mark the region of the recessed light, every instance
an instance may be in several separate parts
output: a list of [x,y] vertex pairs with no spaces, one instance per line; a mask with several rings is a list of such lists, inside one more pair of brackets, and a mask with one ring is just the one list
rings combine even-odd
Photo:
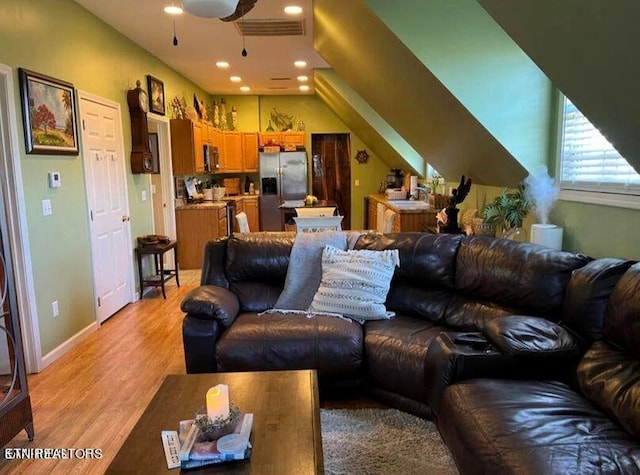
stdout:
[[164,12],[171,15],[179,15],[183,13],[183,9],[181,7],[173,5],[167,6],[164,8]]
[[300,6],[292,5],[290,6],[286,6],[283,11],[287,14],[292,15],[296,15],[301,14],[303,10]]
[[230,79],[230,81],[235,82],[241,82],[242,80],[240,76],[231,76]]
[[307,85],[301,85],[300,87],[299,85],[299,90],[303,92],[306,92],[310,90],[310,87]]
[[309,78],[305,75],[299,75],[301,76],[297,76],[297,80],[300,82],[307,82]]
[[294,62],[294,66],[299,68],[303,68],[307,67],[307,62],[302,60],[299,60]]
[[229,67],[230,66],[228,62],[226,61],[218,61],[217,60],[216,65],[218,68],[222,68],[224,69]]
[[241,86],[240,89],[242,92],[246,92],[250,91],[250,87],[248,86]]

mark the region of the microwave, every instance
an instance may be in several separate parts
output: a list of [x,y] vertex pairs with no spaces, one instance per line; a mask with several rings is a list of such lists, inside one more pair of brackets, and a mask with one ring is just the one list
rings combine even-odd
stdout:
[[220,167],[219,162],[219,154],[218,147],[205,144],[203,146],[204,164],[204,168],[205,172],[214,172],[218,171]]

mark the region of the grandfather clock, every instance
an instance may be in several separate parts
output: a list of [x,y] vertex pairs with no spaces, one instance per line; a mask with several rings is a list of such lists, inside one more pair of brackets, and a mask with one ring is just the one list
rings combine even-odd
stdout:
[[153,157],[150,150],[148,127],[147,121],[148,101],[147,94],[140,86],[140,81],[136,80],[136,89],[129,90],[127,93],[127,101],[130,113],[132,145],[131,154],[131,165],[132,173],[153,173]]

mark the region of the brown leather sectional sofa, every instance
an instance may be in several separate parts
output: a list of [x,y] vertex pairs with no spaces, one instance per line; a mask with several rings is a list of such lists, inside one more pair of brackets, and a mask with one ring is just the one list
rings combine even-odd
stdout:
[[584,256],[490,237],[412,233],[361,235],[355,249],[399,249],[400,259],[387,300],[387,308],[397,313],[393,319],[358,323],[332,317],[258,313],[273,307],[283,287],[295,234],[289,233],[253,233],[207,243],[200,287],[191,292],[181,304],[184,312],[183,336],[187,373],[203,372],[315,368],[323,392],[365,388],[387,404],[435,420],[462,473],[640,473],[640,357],[635,343],[640,337],[640,268],[629,268],[632,262],[615,259],[592,260]]

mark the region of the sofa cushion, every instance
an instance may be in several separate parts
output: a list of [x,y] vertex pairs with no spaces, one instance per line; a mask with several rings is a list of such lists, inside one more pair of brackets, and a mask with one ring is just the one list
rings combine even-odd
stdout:
[[564,324],[577,334],[590,343],[603,338],[604,317],[609,298],[618,281],[631,265],[632,261],[610,258],[602,258],[591,261],[583,267],[573,272],[572,277],[568,285],[566,295],[562,320]]
[[[533,244],[493,238],[489,236],[466,236],[461,242],[456,259],[455,286],[456,290],[470,297],[474,297],[481,301],[488,301],[506,308],[518,309],[516,313],[543,317],[556,320],[560,318],[566,289],[573,271],[587,264],[588,258],[567,252],[559,251]],[[444,319],[449,323],[447,315]]]
[[390,234],[369,233],[360,237],[354,248],[376,250],[398,249],[401,267],[396,269],[386,303],[387,309],[397,313],[437,321],[442,319],[454,285],[456,252],[463,236],[450,234],[405,233]]
[[277,283],[282,289],[285,279],[290,255],[294,240],[295,234],[291,233],[258,233],[234,234],[227,240],[226,265],[226,272],[227,278],[230,283],[246,281]]
[[252,313],[245,313],[238,316],[233,324],[220,338],[216,347],[216,358],[218,371],[247,371],[309,369],[317,369],[319,378],[333,377],[357,373],[361,368],[363,361],[363,331],[360,324],[343,319],[326,316],[316,316],[309,318],[304,316],[278,313],[259,315]]
[[627,430],[636,437],[640,437],[640,362],[633,358],[629,354],[618,349],[603,341],[598,341],[587,351],[579,363],[577,372],[578,380],[581,389],[589,400],[601,408]]
[[347,234],[343,232],[327,231],[321,232],[297,233],[292,249],[283,290],[274,307],[275,309],[304,310],[308,309],[320,284],[322,275],[322,258],[324,247],[329,245],[342,250],[347,249]]
[[388,313],[384,305],[395,268],[400,264],[397,250],[374,251],[370,250],[351,250],[345,251],[327,245],[322,252],[322,278],[318,289],[309,308],[310,312],[333,313],[361,320],[382,319],[390,318],[393,314]]
[[434,322],[404,315],[398,315],[391,320],[365,322],[365,346],[367,373],[374,386],[409,398],[417,401],[426,402],[425,377],[425,356],[431,342],[444,328]]
[[640,473],[640,444],[605,414],[592,405],[566,384],[553,381],[526,381],[483,379],[474,379],[449,386],[444,392],[437,414],[439,430],[462,473],[512,473],[567,474],[600,473],[618,474]]
[[610,297],[605,316],[604,335],[605,339],[621,349],[626,351],[636,359],[640,360],[640,319],[640,262],[630,267],[617,283]]

